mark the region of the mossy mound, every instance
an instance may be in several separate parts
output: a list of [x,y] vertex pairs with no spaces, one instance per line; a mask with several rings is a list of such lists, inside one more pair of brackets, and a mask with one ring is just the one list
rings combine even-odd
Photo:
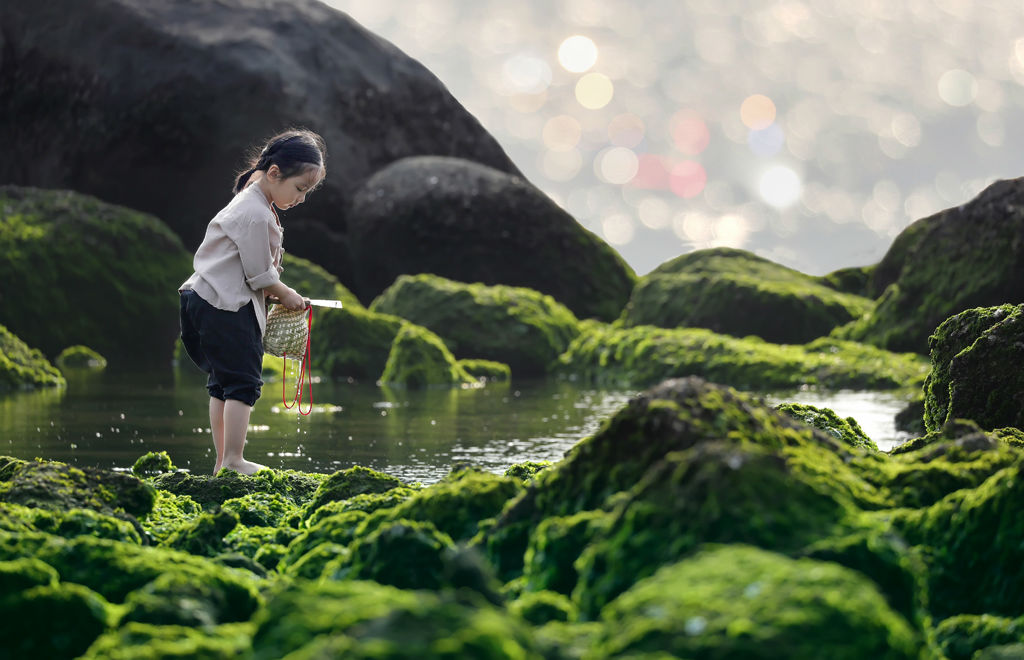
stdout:
[[875,309],[866,317],[836,330],[837,336],[868,343],[894,351],[910,351],[927,354],[929,336],[937,326],[949,317],[971,308],[1024,303],[1024,222],[1024,179],[994,182],[970,202],[916,221],[902,231],[872,273],[871,294],[878,299]]
[[[417,491],[413,488],[401,486],[377,493],[366,493],[353,496],[346,499],[333,501],[313,509],[306,519],[306,524],[311,527],[328,517],[349,511],[356,511],[363,512],[368,514],[378,510],[392,508],[407,500]],[[310,511],[312,507],[307,506],[306,512]]]
[[11,390],[28,389],[43,387],[60,387],[67,384],[63,376],[46,358],[40,350],[31,348],[4,326],[0,324],[0,394]]
[[262,470],[251,476],[242,475],[231,470],[225,469],[215,476],[194,475],[182,471],[157,475],[148,481],[157,488],[177,495],[186,495],[196,502],[202,505],[222,504],[228,500],[259,492],[271,494],[275,493],[298,505],[303,505],[310,500],[320,484],[328,476],[322,474],[304,473],[292,470]]
[[948,420],[958,418],[971,419],[986,429],[1005,427],[1024,428],[1024,372],[1018,366],[1024,364],[1024,304],[967,310],[944,321],[929,339],[933,367],[924,385],[925,397],[924,425],[928,431],[938,430]]
[[915,385],[923,381],[927,373],[927,362],[918,355],[889,353],[870,346],[823,338],[801,346],[770,344],[753,337],[741,339],[702,329],[668,329],[649,326],[622,328],[588,322],[580,335],[560,358],[556,371],[563,376],[601,385],[643,387],[674,377],[696,376],[743,389],[764,390],[793,388],[805,385],[834,389],[896,389]]
[[742,250],[727,248],[716,248],[687,253],[659,267],[639,280],[621,317],[625,326],[698,327],[738,337],[753,335],[774,343],[800,344],[827,335],[832,329],[861,317],[874,307],[873,301],[825,286],[818,279]]
[[379,379],[385,367],[395,338],[406,321],[394,316],[375,313],[358,306],[334,310],[315,316],[312,338],[312,366],[315,373],[335,378],[347,378],[374,383]]
[[785,403],[775,407],[776,409],[815,428],[825,432],[849,446],[877,451],[878,447],[866,434],[855,419],[851,417],[841,418],[831,409],[796,403]]
[[[4,282],[0,322],[16,335],[28,338],[45,354],[54,356],[67,346],[86,344],[116,363],[168,363],[178,331],[178,300],[174,284],[185,280],[191,271],[191,257],[178,237],[157,218],[69,191],[1,186],[0,201],[0,281]],[[46,305],[32,304],[39,291],[47,295]]]
[[555,592],[569,596],[576,586],[578,578],[575,564],[583,550],[606,529],[612,524],[611,514],[603,511],[582,511],[569,516],[552,516],[541,521],[531,536],[523,559],[524,567],[523,571],[524,587],[527,592]]
[[[304,562],[308,563],[312,559],[307,556],[319,549],[328,550],[327,557],[323,553],[316,561],[318,567],[311,577],[318,577],[325,563],[331,559],[358,537],[361,526],[369,515],[364,511],[348,511],[325,517],[298,534],[288,545],[279,562],[280,569],[295,574],[293,568]],[[307,566],[303,571],[311,571]],[[337,552],[331,548],[337,548]]]
[[267,606],[256,617],[257,629],[253,639],[254,660],[267,660],[288,657],[310,659],[320,657],[387,658],[420,658],[427,660],[446,658],[474,658],[480,660],[539,657],[526,623],[484,603],[467,604],[444,594],[406,591],[368,581],[348,581],[338,583],[328,582],[317,585],[297,583],[279,590],[270,596]]
[[107,365],[107,361],[104,357],[94,350],[86,346],[80,345],[64,348],[55,359],[55,363],[59,369],[63,371],[76,370],[91,370],[98,371],[104,369]]
[[871,286],[871,281],[874,271],[874,266],[863,266],[842,268],[817,278],[820,283],[838,291],[866,298],[874,298]]
[[205,660],[233,660],[246,657],[251,651],[252,626],[248,624],[228,624],[202,629],[188,626],[170,625],[157,625],[129,622],[117,629],[109,631],[99,637],[83,656],[81,660],[150,660],[180,658],[201,658]]
[[301,510],[299,506],[291,500],[278,493],[255,492],[225,501],[222,506],[225,511],[229,511],[237,516],[240,524],[248,526],[277,527],[297,525]]
[[508,382],[511,378],[511,368],[506,364],[494,361],[481,359],[462,359],[457,361],[459,367],[472,378],[478,381],[485,382]]
[[577,319],[567,308],[549,296],[530,289],[499,285],[467,284],[432,275],[423,274],[414,276],[403,275],[373,301],[370,310],[398,316],[430,329],[441,337],[454,355],[460,358],[482,358],[507,364],[517,376],[542,375],[579,333]]
[[1024,617],[1010,618],[983,614],[979,615],[958,615],[941,621],[935,628],[936,645],[947,660],[972,660],[977,652],[992,647],[1024,642]]
[[360,466],[354,466],[347,469],[335,472],[322,481],[305,508],[308,517],[327,504],[335,501],[346,500],[360,495],[384,493],[404,485],[402,481],[392,476]]
[[161,450],[157,452],[148,452],[137,459],[132,468],[132,472],[138,477],[144,478],[175,471],[176,469],[166,451]]
[[[15,504],[0,504],[0,529],[12,532],[38,531],[66,538],[72,538],[84,535],[96,538],[108,539],[133,544],[141,544],[143,540],[142,527],[123,513],[120,517],[102,514],[90,509],[50,510],[24,506]],[[18,525],[10,525],[11,521],[17,521]]]
[[59,511],[81,508],[90,509],[108,515],[121,512],[134,516],[143,516],[152,509],[156,496],[153,488],[132,475],[86,467],[80,468],[57,462],[36,460],[22,463],[6,473],[0,484],[0,502],[4,502]]
[[262,599],[252,581],[230,572],[211,573],[206,581],[197,581],[194,576],[173,572],[159,576],[141,588],[128,594],[121,623],[134,622],[162,625],[175,625],[208,628],[224,623],[248,621],[262,603]]
[[180,550],[192,555],[211,557],[215,556],[224,550],[224,537],[238,525],[238,516],[232,512],[218,508],[211,512],[201,514],[176,530],[165,540],[160,544],[164,547]]
[[392,344],[386,364],[380,379],[381,383],[393,387],[420,388],[434,386],[458,387],[475,383],[475,379],[468,375],[458,364],[450,351],[436,334],[425,328],[411,324],[405,324],[397,334]]
[[0,593],[0,634],[4,638],[2,656],[9,658],[77,658],[110,626],[113,615],[107,602],[92,590],[77,584],[58,583],[30,587],[23,590]]
[[178,529],[196,518],[203,510],[201,506],[190,497],[186,495],[177,495],[167,491],[158,489],[153,507],[150,512],[140,518],[140,524],[153,540],[158,543],[166,539]]
[[504,472],[504,476],[517,478],[526,481],[530,481],[542,471],[552,467],[553,463],[550,461],[527,461],[522,463],[518,463],[508,467]]
[[[282,261],[283,271],[281,275],[281,279],[305,298],[339,300],[343,303],[343,308],[359,308],[363,307],[354,294],[341,284],[337,277],[318,265],[306,259],[298,257],[286,252]],[[316,308],[315,313],[315,324],[319,321],[322,315],[332,315],[335,310],[328,308]]]
[[570,600],[564,595],[550,591],[538,591],[524,594],[508,606],[509,612],[536,626],[541,626],[552,621],[567,621],[575,619],[575,609]]
[[691,559],[664,568],[619,597],[602,611],[603,633],[594,650],[594,657],[639,657],[645,653],[669,653],[672,657],[803,658],[823,657],[854,660],[864,658],[919,658],[921,642],[907,622],[890,609],[873,584],[858,573],[831,563],[804,559],[796,560],[756,548],[733,546],[706,549]]

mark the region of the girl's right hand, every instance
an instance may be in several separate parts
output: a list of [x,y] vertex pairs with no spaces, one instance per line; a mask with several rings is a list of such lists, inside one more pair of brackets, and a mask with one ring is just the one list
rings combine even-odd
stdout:
[[294,311],[305,309],[306,305],[306,300],[293,289],[289,288],[286,294],[280,297],[280,303],[287,309]]

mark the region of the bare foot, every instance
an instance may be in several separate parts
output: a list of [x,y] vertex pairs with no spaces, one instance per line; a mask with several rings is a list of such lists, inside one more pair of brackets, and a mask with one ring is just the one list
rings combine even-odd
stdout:
[[233,470],[244,475],[252,475],[260,470],[267,469],[266,466],[243,459],[238,460],[240,461],[224,461],[221,467]]
[[213,475],[216,476],[223,466],[222,463],[218,462],[215,466],[213,470]]

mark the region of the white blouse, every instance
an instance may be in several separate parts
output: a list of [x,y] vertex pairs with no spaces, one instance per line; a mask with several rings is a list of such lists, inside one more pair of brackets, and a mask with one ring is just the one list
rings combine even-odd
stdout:
[[275,213],[258,184],[254,182],[237,194],[214,218],[208,225],[204,239],[195,254],[193,264],[195,273],[179,287],[179,291],[191,289],[211,305],[222,310],[237,311],[251,301],[254,307],[262,335],[266,328],[266,309],[264,288],[280,281],[283,231]]

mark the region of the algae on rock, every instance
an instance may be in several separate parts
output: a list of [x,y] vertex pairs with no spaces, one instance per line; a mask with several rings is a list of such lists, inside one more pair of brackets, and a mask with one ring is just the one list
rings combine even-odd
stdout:
[[413,388],[422,388],[432,386],[460,386],[473,384],[477,382],[461,368],[449,350],[438,336],[426,328],[408,323],[402,326],[393,341],[380,381],[383,385]]
[[66,385],[66,380],[59,370],[47,361],[42,352],[29,346],[4,326],[0,324],[0,394],[13,390],[43,387],[61,387]]

